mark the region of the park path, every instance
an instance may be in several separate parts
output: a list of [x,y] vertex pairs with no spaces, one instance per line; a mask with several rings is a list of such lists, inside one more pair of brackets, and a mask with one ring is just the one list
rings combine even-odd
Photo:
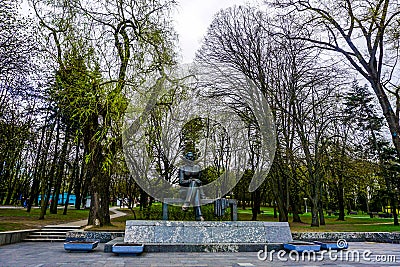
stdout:
[[[60,226],[78,226],[83,227],[87,226],[87,224],[88,220],[86,218],[85,220],[81,220],[67,223],[60,224]],[[115,214],[111,214],[110,217],[111,219],[124,216],[127,215],[127,214],[118,210],[119,207],[111,207],[109,210]]]
[[[85,219],[83,220],[75,221],[67,223],[59,224],[59,226],[76,226],[83,227],[87,226],[87,219]],[[110,215],[110,217],[111,219],[124,216],[127,215],[127,214],[118,210],[120,208],[117,206],[115,206],[110,208],[110,211],[114,213]],[[10,206],[12,205],[6,206],[0,205],[0,209],[25,209],[24,207],[16,206]],[[36,208],[38,207],[33,207]]]

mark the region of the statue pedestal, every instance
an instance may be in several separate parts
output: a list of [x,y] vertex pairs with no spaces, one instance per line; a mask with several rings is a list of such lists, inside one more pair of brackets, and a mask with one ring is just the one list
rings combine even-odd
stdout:
[[292,237],[289,226],[287,222],[270,222],[248,221],[225,222],[211,221],[205,221],[201,222],[193,221],[152,221],[130,220],[126,222],[124,242],[128,243],[159,244],[171,245],[184,244],[206,245],[213,244],[259,244],[286,243],[292,241]]

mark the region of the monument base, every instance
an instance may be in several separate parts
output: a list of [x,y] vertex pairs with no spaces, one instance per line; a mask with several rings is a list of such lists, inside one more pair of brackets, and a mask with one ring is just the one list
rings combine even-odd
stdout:
[[288,222],[270,222],[248,221],[225,222],[213,221],[205,221],[201,222],[193,221],[156,221],[128,220],[126,224],[124,243],[157,244],[194,244],[198,245],[217,244],[227,244],[231,245],[238,244],[258,244],[281,243],[286,243],[292,241],[292,237]]

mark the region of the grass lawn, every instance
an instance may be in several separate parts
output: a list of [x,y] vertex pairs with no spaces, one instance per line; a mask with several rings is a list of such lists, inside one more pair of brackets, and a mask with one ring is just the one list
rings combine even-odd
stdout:
[[[345,221],[338,221],[336,216],[331,216],[325,215],[326,225],[318,227],[311,227],[311,213],[309,212],[301,215],[301,219],[304,223],[291,223],[292,218],[289,214],[289,224],[292,232],[395,232],[400,231],[400,226],[393,226],[393,218],[370,218],[368,214],[348,215],[345,217]],[[112,222],[114,226],[108,228],[111,230],[123,230],[125,227],[125,220],[134,220],[134,217],[128,209],[124,209],[122,210],[130,215],[114,219]],[[261,207],[262,213],[256,218],[260,221],[273,221],[278,222],[278,219],[273,218],[273,208],[267,207]],[[247,221],[251,220],[252,213],[250,208],[245,210],[238,208],[238,217],[240,221]],[[135,210],[138,219],[142,219],[142,215],[139,209]]]
[[[311,217],[311,213],[301,214],[301,219],[304,223],[295,223],[289,222],[292,233],[293,232],[395,232],[400,231],[400,226],[393,226],[393,218],[370,218],[368,214],[352,215],[346,216],[345,221],[337,221],[337,216],[325,216],[326,225],[318,227],[310,227]],[[79,210],[71,209],[66,216],[62,215],[62,210],[59,210],[57,215],[48,213],[45,217],[45,220],[38,220],[40,209],[32,209],[31,213],[27,213],[25,209],[0,209],[0,231],[5,231],[25,229],[38,228],[45,225],[54,224],[59,224],[67,222],[80,220],[88,218],[88,210]],[[120,209],[128,215],[112,219],[112,226],[96,227],[89,229],[96,231],[124,231],[126,220],[133,220],[135,219],[132,213],[129,209]],[[262,207],[262,213],[257,216],[259,221],[279,221],[273,217],[273,209],[269,207]],[[251,220],[251,208],[245,210],[238,208],[238,218],[242,221],[247,221]],[[142,213],[137,207],[135,211],[137,219],[145,219]],[[156,210],[161,209],[161,203],[155,203]],[[289,221],[293,218],[289,216]],[[192,213],[190,210],[187,214]],[[186,217],[191,220],[190,216]],[[159,212],[157,216],[161,216]]]
[[[292,218],[289,214],[289,223],[292,232],[393,232],[400,231],[400,226],[393,226],[393,218],[370,218],[369,214],[351,215],[345,216],[345,221],[338,221],[336,216],[331,216],[325,215],[325,220],[326,224],[319,227],[311,227],[311,212],[300,215],[300,216],[303,223],[295,223],[291,222]],[[262,214],[259,214],[257,218],[261,221],[280,221],[277,219],[273,218],[273,208],[263,207],[262,210]],[[251,220],[251,208],[245,210],[239,209],[238,214],[239,220]]]
[[26,209],[17,209],[11,208],[9,209],[5,208],[0,209],[0,231],[6,231],[19,230],[26,229],[39,228],[46,225],[55,224],[60,224],[73,221],[76,221],[88,218],[88,210],[78,210],[72,209],[68,210],[67,215],[62,215],[63,210],[58,210],[58,214],[50,214],[49,210],[48,210],[44,220],[38,220],[40,214],[40,210],[36,208],[33,208],[30,213],[26,212]]

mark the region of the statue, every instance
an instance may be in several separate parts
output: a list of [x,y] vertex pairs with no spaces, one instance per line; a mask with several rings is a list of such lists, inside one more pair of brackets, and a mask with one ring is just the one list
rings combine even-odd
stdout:
[[179,169],[179,184],[183,187],[187,188],[184,202],[182,206],[182,211],[187,211],[191,203],[194,208],[196,221],[204,221],[200,207],[201,203],[200,204],[201,199],[205,197],[203,190],[200,188],[202,184],[201,179],[200,181],[201,175],[201,171],[200,166],[195,164],[194,160],[195,160],[194,154],[192,152],[188,152],[185,156],[185,160],[186,164]]

